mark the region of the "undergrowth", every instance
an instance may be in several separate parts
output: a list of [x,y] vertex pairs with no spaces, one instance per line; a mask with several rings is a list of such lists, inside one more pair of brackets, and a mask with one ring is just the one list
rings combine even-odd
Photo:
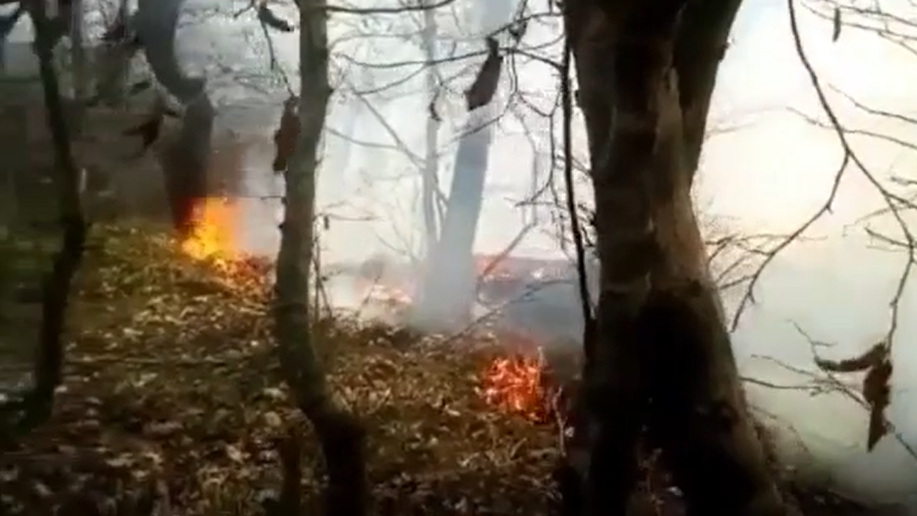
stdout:
[[[292,429],[303,436],[305,514],[314,514],[322,468],[316,443],[279,379],[268,315],[270,264],[256,260],[228,264],[193,260],[165,232],[147,225],[125,223],[94,228],[69,317],[65,382],[59,390],[52,419],[0,456],[0,514],[71,514],[76,499],[107,508],[142,505],[151,491],[176,515],[263,514],[261,500],[280,485],[277,445]],[[344,317],[327,317],[314,323],[315,343],[326,362],[331,385],[365,422],[369,431],[369,467],[377,515],[549,515],[556,496],[550,478],[560,453],[558,423],[539,423],[495,409],[481,395],[481,375],[494,360],[493,350],[462,339],[441,339]],[[852,514],[860,509],[823,493],[795,491],[808,514]],[[662,484],[652,511],[678,514],[669,489]]]
[[[280,381],[270,333],[268,264],[253,260],[231,266],[191,260],[167,234],[150,227],[123,225],[95,227],[69,318],[66,379],[58,394],[53,418],[0,458],[0,496],[7,512],[31,514],[39,508],[60,506],[74,491],[90,495],[100,503],[120,501],[151,482],[166,486],[170,505],[185,514],[259,514],[259,498],[279,484],[276,447],[291,425],[300,429],[305,438],[303,493],[314,496],[321,473],[317,448],[302,417],[294,407]],[[493,355],[451,340],[446,346],[408,331],[346,318],[326,318],[315,323],[315,341],[327,364],[331,384],[365,421],[369,430],[371,479],[378,510],[394,514],[509,514],[523,509],[543,513],[553,494],[546,482],[557,455],[557,430],[494,409],[481,400],[479,375]]]

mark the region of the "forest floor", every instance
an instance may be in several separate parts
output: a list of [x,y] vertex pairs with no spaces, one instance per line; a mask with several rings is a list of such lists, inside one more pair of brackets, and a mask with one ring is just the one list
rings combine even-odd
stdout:
[[[68,320],[65,384],[59,389],[53,417],[10,448],[0,450],[0,514],[54,514],[53,509],[88,496],[104,507],[136,505],[152,485],[171,509],[160,515],[263,514],[258,501],[281,484],[276,445],[293,428],[303,434],[304,492],[312,505],[321,474],[315,440],[280,382],[270,333],[268,265],[251,260],[234,263],[193,260],[165,233],[144,226],[94,227]],[[508,351],[467,339],[423,337],[404,330],[337,317],[316,323],[316,342],[328,365],[332,385],[365,421],[369,432],[370,472],[378,515],[550,515],[557,500],[550,479],[560,453],[561,422],[546,411],[516,411],[494,402],[487,377]],[[807,491],[800,497],[809,514],[853,514],[857,507]]]

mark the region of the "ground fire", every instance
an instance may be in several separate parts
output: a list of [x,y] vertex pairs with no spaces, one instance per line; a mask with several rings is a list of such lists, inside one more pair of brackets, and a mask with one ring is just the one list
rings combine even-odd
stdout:
[[[501,332],[500,342],[506,340],[507,355],[495,357],[482,371],[480,394],[486,403],[500,411],[518,414],[534,422],[545,422],[551,414],[550,391],[545,378],[545,361],[537,345],[537,340],[530,337],[521,338],[522,332]],[[193,259],[211,264],[235,286],[247,284],[256,270],[252,268],[252,260],[239,246],[237,231],[240,216],[237,205],[227,198],[211,197],[200,200],[194,207],[191,230],[181,243],[181,250]],[[380,283],[377,277],[375,282],[357,281],[358,288],[362,288],[367,303],[381,304],[388,308],[409,306],[411,302],[410,286],[399,287]]]
[[235,288],[263,288],[269,279],[270,260],[253,256],[241,249],[238,231],[240,215],[238,204],[229,199],[221,197],[209,197],[199,200],[194,206],[190,230],[180,243],[182,251],[193,259],[211,264],[224,278],[226,284]]
[[551,414],[549,390],[544,378],[545,364],[541,355],[532,358],[518,353],[517,355],[495,358],[482,375],[483,384],[481,393],[485,401],[498,409],[519,414],[535,422],[545,422]]
[[190,256],[199,260],[213,260],[223,263],[237,254],[236,241],[233,234],[236,220],[235,207],[228,199],[211,197],[198,201],[193,208],[191,230],[182,243],[182,249]]

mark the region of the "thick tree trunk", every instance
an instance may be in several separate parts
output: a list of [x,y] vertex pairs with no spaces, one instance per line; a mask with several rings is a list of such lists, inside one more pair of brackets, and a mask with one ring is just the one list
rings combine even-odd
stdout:
[[179,232],[184,233],[189,230],[195,204],[208,193],[207,189],[215,109],[205,89],[205,79],[186,75],[175,54],[175,39],[177,26],[184,0],[140,0],[131,24],[140,42],[149,65],[159,83],[185,107],[180,137],[167,149],[161,162],[174,225]]
[[286,186],[285,207],[280,250],[278,254],[274,312],[282,373],[299,407],[313,425],[320,441],[328,474],[328,488],[326,494],[326,515],[359,516],[365,514],[368,491],[365,468],[364,431],[360,422],[335,395],[327,384],[325,372],[318,358],[310,330],[309,301],[315,204],[316,172],[319,163],[318,150],[331,90],[328,80],[328,50],[326,13],[322,8],[323,0],[303,0],[300,19],[302,30],[300,41],[301,83],[299,116],[301,128],[297,148],[285,173]]
[[[469,323],[472,316],[477,292],[476,273],[473,254],[478,225],[482,210],[490,147],[494,138],[493,118],[497,110],[493,98],[498,89],[503,66],[492,53],[484,62],[466,95],[469,112],[458,146],[445,214],[439,228],[438,239],[430,240],[435,224],[437,158],[435,152],[438,123],[432,106],[428,113],[426,162],[428,167],[424,172],[423,194],[425,227],[427,244],[420,290],[414,302],[414,322],[422,327],[435,330],[460,328]],[[509,24],[513,12],[514,0],[489,0],[479,4],[478,29],[486,36],[494,19]],[[436,30],[434,12],[427,12],[425,16],[424,44],[428,59],[432,57],[432,40]],[[489,47],[497,42],[489,36],[483,42]],[[428,77],[428,89],[435,87],[432,75]],[[436,92],[430,91],[434,100]]]
[[215,110],[208,96],[203,93],[188,103],[181,121],[181,127],[176,138],[165,148],[160,156],[159,163],[163,170],[167,194],[174,226],[183,235],[188,233],[193,225],[194,210],[200,201],[208,195],[208,173],[211,157],[211,144]]
[[476,273],[473,254],[473,250],[482,208],[490,148],[493,138],[493,128],[490,123],[491,106],[486,106],[468,114],[468,120],[458,146],[447,206],[438,241],[434,242],[425,259],[421,289],[415,303],[415,323],[423,327],[436,330],[461,328],[469,323],[475,298]]
[[636,451],[645,426],[650,445],[661,447],[665,461],[683,491],[688,514],[777,515],[787,512],[769,473],[761,445],[749,419],[716,287],[712,283],[690,193],[718,62],[738,1],[694,3],[660,0],[606,9],[587,0],[569,3],[566,22],[577,65],[581,101],[589,137],[596,206],[597,245],[602,267],[596,348],[586,372],[587,408],[591,421],[584,426],[591,448],[585,492],[586,514],[624,514],[637,479]]

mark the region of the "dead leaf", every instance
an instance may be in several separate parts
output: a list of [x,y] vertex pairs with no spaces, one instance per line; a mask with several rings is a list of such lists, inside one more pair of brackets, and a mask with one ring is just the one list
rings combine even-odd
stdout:
[[876,344],[860,356],[849,359],[838,361],[832,361],[819,357],[815,357],[815,362],[818,367],[826,371],[844,373],[865,371],[868,369],[877,365],[887,357],[888,351],[884,341]]
[[148,435],[156,437],[164,437],[172,435],[182,430],[183,426],[182,424],[176,421],[156,421],[148,424],[145,431]]
[[842,25],[842,18],[840,6],[836,6],[834,10],[833,21],[833,25],[832,42],[837,42],[841,33]]
[[269,412],[264,413],[263,418],[266,425],[273,428],[279,428],[283,425],[282,419],[277,413],[272,411],[267,411]]
[[491,37],[486,37],[485,41],[487,48],[487,56],[470,88],[465,92],[466,106],[469,112],[473,111],[490,103],[495,95],[501,74],[503,58],[499,53],[499,44],[495,38]]
[[235,445],[227,444],[225,450],[227,457],[234,462],[239,463],[244,463],[244,455],[242,451]]
[[270,9],[266,0],[262,0],[258,8],[258,19],[262,24],[284,33],[289,33],[295,30],[294,26],[285,20],[279,17]]
[[884,412],[890,403],[890,381],[893,370],[891,359],[887,358],[869,369],[863,381],[862,393],[869,406],[869,421],[867,447],[868,451],[872,451],[876,445],[889,432],[889,423]]

